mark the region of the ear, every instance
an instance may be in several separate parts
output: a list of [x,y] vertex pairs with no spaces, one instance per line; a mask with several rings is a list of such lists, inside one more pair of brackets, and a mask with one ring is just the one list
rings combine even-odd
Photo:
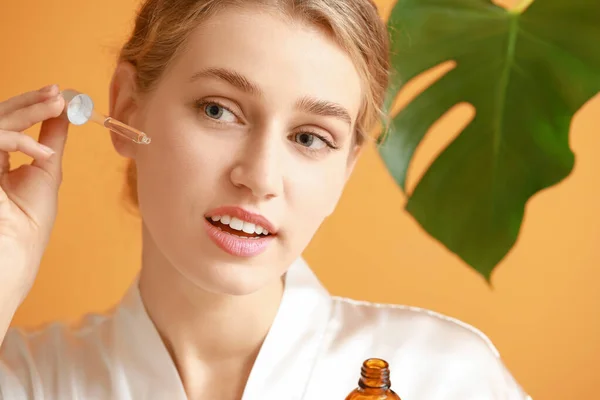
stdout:
[[[117,66],[113,74],[110,85],[109,102],[109,116],[128,125],[136,126],[132,122],[133,116],[136,111],[138,106],[136,102],[136,78],[137,72],[135,68],[131,63],[125,62],[121,62]],[[135,143],[111,131],[111,137],[113,145],[117,152],[124,157],[129,158],[135,158],[136,148]]]

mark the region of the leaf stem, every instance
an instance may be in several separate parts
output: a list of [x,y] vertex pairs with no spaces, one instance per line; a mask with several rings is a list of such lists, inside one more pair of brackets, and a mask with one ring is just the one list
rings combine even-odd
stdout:
[[516,14],[521,14],[532,4],[534,0],[520,0],[511,10],[510,8],[510,12]]

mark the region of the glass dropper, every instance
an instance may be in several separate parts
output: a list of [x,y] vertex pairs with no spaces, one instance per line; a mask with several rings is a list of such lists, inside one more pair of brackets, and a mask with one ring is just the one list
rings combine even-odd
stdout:
[[69,121],[75,125],[82,125],[90,121],[94,122],[106,128],[119,135],[139,144],[148,144],[152,141],[145,133],[136,129],[113,118],[104,115],[95,110],[93,101],[90,96],[72,89],[66,89],[61,92],[65,100],[65,113]]

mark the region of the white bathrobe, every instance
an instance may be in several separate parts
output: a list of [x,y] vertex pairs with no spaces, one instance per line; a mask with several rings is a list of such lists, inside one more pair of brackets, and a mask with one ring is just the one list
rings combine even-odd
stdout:
[[[362,362],[371,357],[382,358],[390,364],[392,388],[403,400],[531,400],[504,366],[495,348],[481,332],[457,320],[426,310],[403,306],[376,304],[331,296],[301,258],[288,270],[282,303],[249,377],[242,400],[343,400],[357,386]],[[76,328],[68,328],[61,324],[54,324],[34,333],[25,333],[14,328],[10,329],[0,350],[0,398],[7,400],[74,400],[187,400],[184,389],[174,364],[146,312],[135,281],[117,308],[107,314],[87,316]]]

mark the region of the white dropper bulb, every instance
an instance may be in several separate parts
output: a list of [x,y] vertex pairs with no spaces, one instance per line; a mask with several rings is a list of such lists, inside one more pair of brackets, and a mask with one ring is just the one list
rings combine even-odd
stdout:
[[65,108],[66,116],[71,123],[75,125],[82,125],[89,121],[92,117],[94,109],[94,103],[90,96],[71,89],[61,91],[66,103]]

